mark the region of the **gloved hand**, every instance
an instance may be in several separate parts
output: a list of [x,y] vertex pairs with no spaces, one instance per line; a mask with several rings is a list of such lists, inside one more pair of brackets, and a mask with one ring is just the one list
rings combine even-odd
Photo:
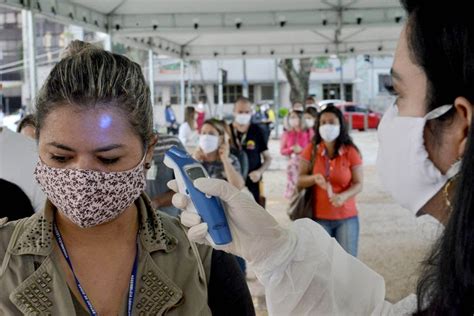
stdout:
[[[204,193],[220,198],[223,203],[233,240],[230,244],[223,246],[215,246],[215,248],[243,257],[251,264],[259,264],[268,268],[267,262],[271,260],[277,265],[280,252],[286,252],[295,242],[289,231],[281,227],[269,213],[255,202],[251,194],[242,192],[226,181],[215,179],[201,178],[194,181],[194,186]],[[198,214],[185,210],[189,202],[187,195],[178,193],[173,196],[172,202],[178,208],[182,209],[181,222],[184,226],[189,227],[188,238],[193,241],[204,244],[209,244],[205,238],[207,234],[208,226],[203,222]],[[177,191],[176,180],[167,183],[171,190]]]

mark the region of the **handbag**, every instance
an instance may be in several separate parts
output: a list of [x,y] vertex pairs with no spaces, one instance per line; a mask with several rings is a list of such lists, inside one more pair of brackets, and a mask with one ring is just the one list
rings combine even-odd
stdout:
[[[315,202],[314,189],[314,185],[301,190],[294,195],[290,202],[287,213],[292,221],[303,218],[314,218],[313,209]],[[314,146],[311,157],[310,170],[310,174],[313,172],[315,157],[317,149],[317,146]]]

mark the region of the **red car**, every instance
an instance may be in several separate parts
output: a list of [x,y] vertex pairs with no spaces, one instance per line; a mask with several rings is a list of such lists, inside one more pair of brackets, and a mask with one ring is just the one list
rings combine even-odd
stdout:
[[347,102],[345,103],[335,104],[343,113],[346,120],[347,124],[349,124],[352,116],[352,129],[354,129],[362,131],[366,130],[365,125],[365,116],[367,116],[367,124],[369,129],[376,129],[378,126],[382,117],[381,113],[374,112],[366,108],[351,102]]

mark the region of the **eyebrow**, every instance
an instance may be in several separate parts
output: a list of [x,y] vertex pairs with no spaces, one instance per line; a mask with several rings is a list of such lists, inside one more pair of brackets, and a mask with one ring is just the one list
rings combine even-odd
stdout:
[[[124,147],[123,145],[119,144],[112,144],[110,145],[98,148],[94,150],[95,153],[102,152],[106,152],[115,149]],[[56,148],[72,152],[75,150],[65,145],[55,142],[51,142],[46,145],[57,147]]]
[[398,81],[402,81],[402,78],[400,74],[392,68],[390,69],[390,73],[393,79],[396,79]]

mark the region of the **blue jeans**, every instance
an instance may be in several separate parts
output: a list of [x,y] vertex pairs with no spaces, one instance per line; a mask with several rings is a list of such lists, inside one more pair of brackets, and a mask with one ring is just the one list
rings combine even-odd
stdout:
[[359,223],[358,216],[357,216],[346,219],[340,220],[324,220],[316,219],[315,221],[323,227],[327,231],[330,236],[335,238],[345,251],[352,255],[352,256],[357,257],[358,248],[359,228]]

